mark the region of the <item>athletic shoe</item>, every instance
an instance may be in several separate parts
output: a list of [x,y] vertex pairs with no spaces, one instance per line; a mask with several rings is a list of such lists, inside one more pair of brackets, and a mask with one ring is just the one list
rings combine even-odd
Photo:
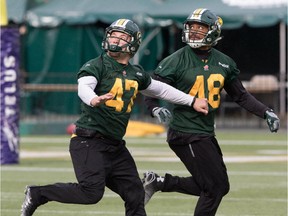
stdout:
[[145,193],[145,197],[144,204],[146,205],[151,198],[155,192],[160,191],[162,188],[163,190],[164,182],[164,177],[162,177],[155,173],[151,171],[148,171],[144,173],[144,177],[142,180],[143,185]]
[[22,205],[21,212],[21,216],[32,216],[35,211],[40,204],[40,200],[39,193],[37,193],[37,188],[34,186],[26,186],[25,193],[25,197],[24,201]]

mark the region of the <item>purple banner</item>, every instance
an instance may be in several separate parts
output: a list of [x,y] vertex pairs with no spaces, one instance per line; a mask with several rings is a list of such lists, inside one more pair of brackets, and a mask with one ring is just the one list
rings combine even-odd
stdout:
[[18,28],[5,27],[1,26],[1,96],[0,94],[1,102],[1,164],[13,164],[19,162],[19,99],[19,68],[20,46],[19,32]]

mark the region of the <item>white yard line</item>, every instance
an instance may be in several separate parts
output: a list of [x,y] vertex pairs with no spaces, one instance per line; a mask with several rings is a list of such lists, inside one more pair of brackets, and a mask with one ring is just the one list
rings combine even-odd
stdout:
[[[172,193],[163,193],[159,192],[161,193],[157,193],[157,196],[153,196],[153,199],[169,199],[182,200],[186,200],[197,199],[197,196],[193,196],[181,194],[176,192]],[[240,198],[231,197],[231,195],[227,195],[229,196],[225,196],[225,201],[238,202],[238,201],[245,202],[254,202],[255,198],[244,197]],[[23,193],[17,192],[4,192],[3,194],[2,192],[2,197],[6,200],[14,200],[18,197],[23,195]],[[278,202],[285,202],[288,200],[284,198],[276,198],[270,197],[268,198],[258,198],[257,201],[262,202],[271,202],[269,201]],[[115,193],[108,189],[107,189],[104,194],[104,198],[119,198],[119,195]]]
[[[47,167],[32,167],[12,166],[6,165],[8,166],[1,166],[1,171],[23,172],[43,172],[48,173],[46,172],[56,173],[60,172],[65,173],[73,173],[73,169],[71,168]],[[262,171],[231,171],[228,170],[228,175],[241,176],[287,176],[287,172],[277,172],[273,171],[269,172],[265,171],[261,172]],[[169,169],[167,170],[162,170],[156,169],[158,170],[152,169],[157,173],[166,173],[167,171],[176,175],[189,175],[188,171],[184,170],[173,170]],[[147,171],[147,170],[138,169],[138,173],[143,173]]]
[[[157,151],[153,153],[152,151],[148,149],[146,150],[142,150],[132,149],[131,152],[136,161],[143,162],[151,161],[160,162],[180,162],[179,158],[175,156],[173,152],[172,151],[168,151],[160,152]],[[275,155],[275,154],[267,156],[231,156],[224,156],[224,161],[227,163],[236,163],[259,162],[268,162],[283,161],[287,161],[287,155],[286,155],[281,152],[282,154],[280,155]],[[70,157],[69,152],[67,151],[24,151],[24,150],[20,152],[20,157],[21,159],[26,158],[57,158]]]
[[[218,139],[220,145],[252,145],[256,146],[260,145],[269,145],[274,144],[272,145],[280,146],[287,145],[287,140],[255,140],[224,140]],[[35,137],[20,137],[20,144],[23,143],[69,143],[70,139],[70,137],[65,138],[65,137]],[[129,146],[129,143],[135,143],[151,145],[156,144],[162,144],[160,143],[166,144],[166,138],[164,137],[154,137],[150,138],[145,137],[141,138],[125,138],[126,141]]]

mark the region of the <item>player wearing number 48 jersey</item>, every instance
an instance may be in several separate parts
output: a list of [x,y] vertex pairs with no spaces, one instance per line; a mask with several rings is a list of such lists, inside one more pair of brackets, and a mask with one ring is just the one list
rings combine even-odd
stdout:
[[[169,56],[160,62],[154,73],[154,78],[167,83],[182,91],[199,98],[207,98],[209,106],[209,113],[204,115],[181,105],[174,105],[172,119],[170,123],[167,138],[170,147],[181,160],[190,173],[190,177],[183,177],[173,176],[169,173],[162,177],[155,173],[150,171],[145,173],[143,181],[145,192],[145,204],[149,201],[151,197],[156,191],[169,192],[178,192],[198,196],[199,198],[194,213],[195,216],[210,216],[215,215],[222,198],[229,190],[229,182],[225,165],[222,157],[222,153],[214,134],[215,114],[220,105],[220,94],[223,89],[230,95],[235,102],[250,112],[261,118],[266,119],[269,127],[272,132],[277,132],[279,125],[279,120],[272,110],[257,100],[250,94],[246,91],[238,77],[239,71],[234,60],[212,47],[221,39],[221,27],[223,23],[221,18],[217,16],[209,10],[200,8],[194,11],[187,19],[184,24],[182,39],[187,45]],[[168,122],[171,116],[170,111],[163,107],[159,107],[158,101],[151,98],[146,98],[146,101],[153,117],[157,117],[161,122]]]
[[[125,134],[134,100],[139,92],[149,96],[160,98],[173,103],[177,103],[207,114],[208,107],[206,99],[200,99],[184,93],[164,83],[154,80],[146,73],[138,67],[131,65],[129,61],[137,51],[141,42],[141,34],[138,27],[132,20],[121,19],[112,23],[106,30],[102,46],[105,51],[102,55],[87,62],[80,70],[78,74],[78,94],[82,101],[82,113],[76,124],[76,130],[70,141],[70,153],[75,173],[78,183],[59,183],[42,186],[27,186],[20,216],[31,216],[39,206],[51,201],[74,204],[97,204],[102,198],[106,186],[119,195],[125,203],[126,216],[145,216],[144,201],[144,191],[141,180],[138,174],[135,163],[122,138]],[[119,212],[114,214],[121,215]]]

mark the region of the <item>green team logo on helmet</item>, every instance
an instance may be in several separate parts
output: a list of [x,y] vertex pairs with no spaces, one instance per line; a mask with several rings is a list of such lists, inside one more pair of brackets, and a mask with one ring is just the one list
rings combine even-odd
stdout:
[[[222,39],[220,36],[221,32],[221,27],[223,24],[223,20],[218,16],[217,16],[209,10],[207,9],[199,8],[192,12],[188,17],[184,23],[184,29],[182,33],[182,40],[183,42],[188,44],[189,45],[193,48],[198,48],[204,46],[214,46],[216,45],[218,41]],[[204,38],[199,40],[191,40],[189,34],[191,30],[189,25],[193,22],[195,22],[207,25],[209,30],[208,31]]]
[[[102,48],[106,51],[118,52],[122,52],[129,53],[133,57],[138,50],[141,43],[141,33],[139,28],[136,23],[128,19],[119,19],[114,22],[108,27],[106,29],[102,44]],[[110,36],[112,32],[114,32],[115,31],[122,32],[129,35],[131,37],[131,41],[126,43],[128,44],[123,47],[121,47],[109,44],[108,39]]]

